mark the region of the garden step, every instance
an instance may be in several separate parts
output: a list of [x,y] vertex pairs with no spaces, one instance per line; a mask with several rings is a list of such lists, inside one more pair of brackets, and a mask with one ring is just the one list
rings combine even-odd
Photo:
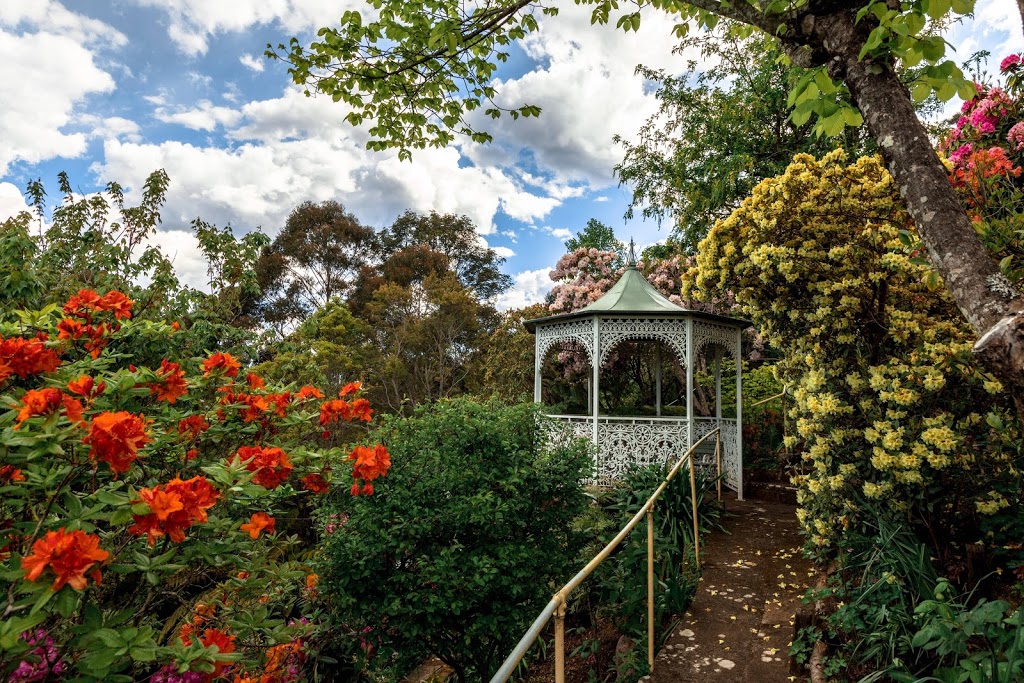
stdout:
[[681,683],[719,680],[770,683],[804,680],[790,673],[789,647],[793,639],[796,614],[804,608],[800,599],[806,589],[811,568],[800,552],[801,541],[793,506],[768,500],[727,501],[729,514],[723,522],[728,532],[716,532],[708,538],[703,554],[703,572],[699,589],[693,603],[658,654],[653,673],[642,683]]

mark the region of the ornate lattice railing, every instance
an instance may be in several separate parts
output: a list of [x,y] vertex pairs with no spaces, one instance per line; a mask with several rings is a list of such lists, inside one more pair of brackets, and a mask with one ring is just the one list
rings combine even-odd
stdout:
[[[672,461],[679,453],[688,449],[687,419],[678,417],[632,417],[602,416],[598,418],[594,474],[586,483],[607,486],[622,478],[632,465],[666,464]],[[695,442],[721,425],[722,467],[726,486],[735,490],[739,487],[741,469],[736,440],[736,419],[695,418],[693,438]],[[560,438],[586,438],[594,441],[594,421],[592,417],[573,415],[549,415],[554,421],[553,432]],[[716,468],[714,451],[705,449],[695,452],[694,461],[698,467]]]

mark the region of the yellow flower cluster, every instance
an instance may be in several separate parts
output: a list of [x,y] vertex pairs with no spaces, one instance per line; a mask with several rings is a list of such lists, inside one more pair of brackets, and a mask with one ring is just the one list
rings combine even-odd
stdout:
[[744,312],[782,357],[775,370],[777,378],[794,388],[791,413],[797,436],[786,437],[786,447],[802,446],[803,471],[792,479],[798,485],[799,519],[812,545],[826,551],[849,524],[856,524],[866,505],[877,504],[910,515],[931,483],[948,483],[975,491],[977,512],[992,514],[1005,500],[984,489],[986,482],[1013,467],[1003,452],[1020,434],[1008,428],[997,435],[981,413],[993,413],[1012,423],[1006,395],[995,379],[980,372],[971,359],[972,334],[942,286],[935,287],[935,276],[912,247],[915,232],[892,180],[878,157],[864,157],[849,165],[841,150],[819,159],[798,154],[784,175],[761,182],[739,208],[717,224],[701,244],[695,267],[683,277],[683,299],[731,289]]

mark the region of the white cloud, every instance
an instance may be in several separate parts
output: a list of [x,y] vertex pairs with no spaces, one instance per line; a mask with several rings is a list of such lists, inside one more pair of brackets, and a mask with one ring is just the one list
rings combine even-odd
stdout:
[[91,128],[90,136],[105,139],[123,139],[130,142],[139,142],[141,138],[141,129],[135,121],[117,116],[104,118],[89,114],[85,114],[78,117],[79,122]]
[[154,117],[162,122],[178,124],[193,130],[212,131],[219,126],[230,126],[236,123],[241,119],[242,115],[238,110],[212,104],[209,100],[200,100],[193,108],[176,108],[172,111],[165,107],[158,107],[154,112]]
[[949,50],[947,56],[961,63],[977,51],[984,50],[991,52],[990,73],[997,72],[999,63],[1004,56],[1021,50],[1023,41],[1020,9],[1013,0],[990,0],[976,5],[974,16],[953,27],[947,38],[956,50]]
[[510,289],[497,298],[496,305],[501,310],[520,308],[537,303],[542,303],[546,295],[554,285],[549,276],[550,268],[524,271],[514,275],[514,284]]
[[172,261],[177,276],[182,283],[205,292],[209,292],[208,273],[208,263],[200,248],[199,243],[192,231],[182,230],[158,230],[155,234],[151,235],[147,242],[160,248],[163,253]]
[[264,64],[260,59],[248,53],[244,53],[239,59],[242,65],[255,72],[264,72]]
[[506,259],[516,255],[515,251],[508,247],[502,246],[495,246],[489,248],[494,252],[500,257]]
[[0,175],[5,174],[11,163],[18,161],[35,163],[57,157],[74,158],[86,152],[87,135],[80,131],[64,130],[73,123],[80,107],[88,96],[113,91],[116,84],[111,74],[97,66],[97,50],[103,47],[118,47],[127,42],[123,34],[101,22],[78,15],[53,2],[23,0],[0,3],[0,83],[4,83],[4,105],[0,112]]
[[2,182],[0,185],[0,221],[6,220],[24,211],[31,211],[26,202],[21,190],[13,184],[9,182]]

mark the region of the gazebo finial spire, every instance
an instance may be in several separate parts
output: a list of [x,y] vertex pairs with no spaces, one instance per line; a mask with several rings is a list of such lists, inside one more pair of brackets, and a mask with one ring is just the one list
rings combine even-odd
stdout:
[[630,238],[629,248],[626,255],[626,267],[637,267],[637,258],[635,250],[635,243],[633,238]]

